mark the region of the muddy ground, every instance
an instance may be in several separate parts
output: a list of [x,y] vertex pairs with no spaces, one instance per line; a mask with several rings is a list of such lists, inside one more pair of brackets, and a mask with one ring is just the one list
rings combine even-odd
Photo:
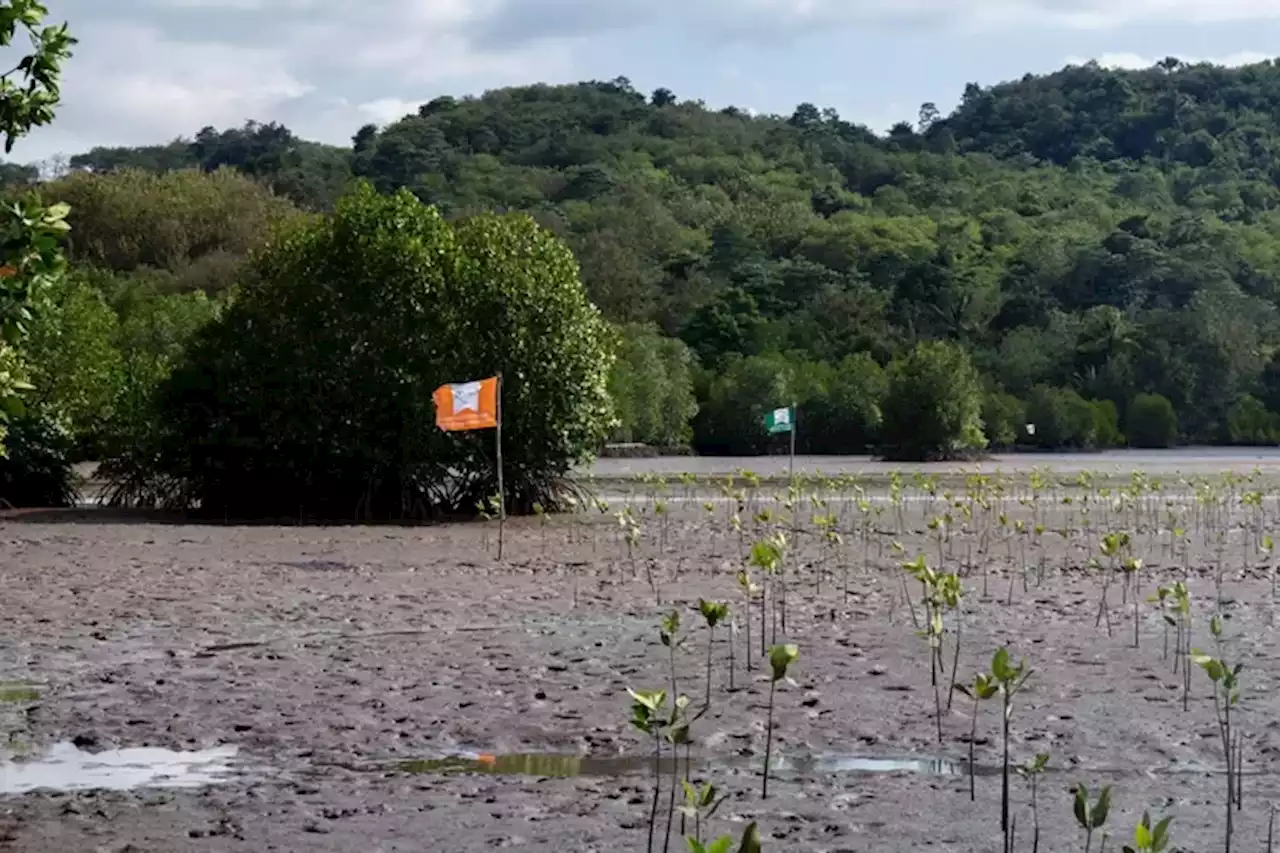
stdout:
[[[231,782],[195,789],[0,795],[0,849],[18,851],[612,851],[645,849],[649,787],[647,776],[560,778],[410,772],[401,762],[464,752],[646,755],[647,745],[628,725],[626,688],[664,687],[671,680],[656,626],[663,611],[681,608],[689,645],[677,659],[680,690],[702,701],[707,635],[691,608],[700,596],[738,602],[739,545],[719,507],[709,514],[697,500],[671,507],[664,553],[657,522],[646,516],[640,556],[633,566],[608,514],[594,523],[514,521],[499,564],[477,525],[408,528],[203,526],[116,518],[85,511],[0,521],[5,619],[0,624],[0,681],[38,684],[38,700],[13,703],[4,716],[13,749],[30,758],[51,744],[74,739],[86,748],[239,746],[241,764]],[[996,850],[999,844],[1000,778],[980,777],[972,804],[964,776],[850,772],[828,762],[843,758],[965,758],[971,704],[958,694],[937,744],[927,654],[903,604],[891,541],[934,555],[919,508],[900,531],[888,512],[880,520],[887,534],[865,549],[850,530],[841,559],[851,567],[847,602],[837,561],[816,591],[819,544],[802,534],[789,593],[787,638],[801,646],[801,658],[777,694],[775,751],[784,763],[765,802],[759,795],[767,681],[743,672],[744,636],[735,645],[737,691],[730,693],[724,631],[715,649],[711,711],[693,728],[700,771],[731,794],[711,823],[715,831],[739,833],[747,821],[759,820],[767,851]],[[1162,658],[1163,623],[1148,604],[1140,608],[1141,648],[1133,649],[1131,614],[1112,587],[1114,636],[1094,627],[1098,577],[1059,568],[1083,563],[1092,547],[1086,535],[1048,536],[1044,580],[1016,581],[1008,604],[1009,546],[974,553],[969,573],[961,672],[969,676],[1006,642],[1035,668],[1011,720],[1014,759],[1048,751],[1053,756],[1040,788],[1041,851],[1083,849],[1071,812],[1071,785],[1115,785],[1109,849],[1119,849],[1144,809],[1175,816],[1173,836],[1182,850],[1220,850],[1224,815],[1221,747],[1206,679],[1196,672],[1190,712],[1182,712],[1178,678]],[[1280,701],[1271,581],[1233,541],[1224,549],[1228,658],[1244,660],[1244,697],[1237,714],[1248,763],[1234,849],[1263,850],[1271,799],[1280,799]],[[1197,538],[1188,557],[1170,557],[1161,537],[1137,537],[1146,594],[1187,565],[1197,603],[1196,644],[1204,646],[1218,547]],[[984,769],[999,764],[998,713],[993,705],[980,711],[977,759]],[[1030,850],[1032,818],[1025,785],[1014,779],[1019,850]],[[645,578],[648,566],[660,588],[661,607]]]

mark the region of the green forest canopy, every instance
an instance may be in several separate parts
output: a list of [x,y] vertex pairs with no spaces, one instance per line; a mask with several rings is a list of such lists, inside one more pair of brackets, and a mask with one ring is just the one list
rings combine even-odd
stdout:
[[[1166,412],[1150,396],[1170,402],[1182,441],[1272,443],[1280,442],[1280,63],[1230,69],[1169,59],[1141,72],[1076,66],[987,88],[970,84],[950,116],[925,103],[915,123],[899,123],[885,137],[806,102],[788,116],[757,116],[680,99],[667,89],[641,94],[625,79],[501,89],[473,98],[439,97],[388,127],[360,127],[348,149],[300,140],[278,124],[254,124],[142,148],[98,148],[71,158],[72,174],[47,184],[46,196],[73,202],[72,262],[109,286],[113,305],[134,280],[158,294],[220,291],[235,281],[254,236],[281,219],[327,209],[355,177],[385,192],[405,188],[451,217],[491,210],[527,212],[573,248],[591,297],[628,342],[616,369],[652,372],[611,381],[615,395],[644,394],[617,407],[634,414],[614,438],[661,443],[692,437],[695,447],[720,453],[765,450],[757,413],[794,399],[814,415],[800,436],[801,450],[851,453],[893,437],[879,435],[889,363],[921,342],[947,340],[966,350],[977,369],[987,439],[1080,447],[1169,434]],[[1028,403],[1050,428],[1025,436]],[[31,181],[34,173],[10,164],[1,176],[12,183]],[[155,211],[172,209],[179,224],[154,229]],[[1161,424],[1128,423],[1145,412],[1159,412]],[[182,169],[214,173],[209,188]]]

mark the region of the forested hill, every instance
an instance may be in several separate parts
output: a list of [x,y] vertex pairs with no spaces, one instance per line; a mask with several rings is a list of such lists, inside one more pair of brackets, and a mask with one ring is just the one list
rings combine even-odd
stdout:
[[325,209],[354,175],[386,191],[403,186],[452,215],[493,208],[526,210],[570,242],[592,296],[611,320],[627,325],[624,364],[634,368],[615,382],[625,415],[618,439],[679,441],[684,424],[670,412],[691,412],[679,345],[645,333],[638,324],[652,324],[693,352],[697,443],[705,450],[754,450],[764,446],[754,418],[759,406],[797,398],[810,412],[801,441],[810,451],[858,451],[875,436],[885,363],[920,339],[951,338],[969,350],[986,383],[987,435],[998,444],[1013,440],[1025,418],[1040,424],[1034,442],[1064,446],[1115,443],[1135,396],[1158,393],[1173,403],[1184,440],[1255,442],[1280,440],[1280,321],[1279,64],[1230,69],[1166,61],[1146,71],[1112,71],[1088,65],[987,88],[969,86],[956,112],[946,117],[930,105],[883,137],[809,103],[787,116],[754,117],[736,109],[713,110],[663,89],[644,95],[624,80],[503,89],[472,99],[439,98],[386,128],[359,128],[350,150],[304,142],[276,124],[203,131],[193,140],[136,149],[98,149],[72,158],[72,167],[166,169],[229,166],[246,172],[307,209]]

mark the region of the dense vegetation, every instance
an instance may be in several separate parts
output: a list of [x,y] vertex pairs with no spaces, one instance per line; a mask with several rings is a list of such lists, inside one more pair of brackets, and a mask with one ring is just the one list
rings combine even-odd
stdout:
[[[961,452],[977,444],[1075,448],[1176,442],[1280,442],[1280,151],[1280,67],[1267,63],[1234,70],[1169,61],[1137,73],[1084,66],[987,88],[969,86],[953,115],[924,104],[916,124],[899,124],[885,138],[808,103],[786,116],[753,117],[733,108],[713,110],[664,90],[640,94],[625,80],[498,90],[473,99],[438,98],[386,128],[361,127],[348,150],[297,140],[285,127],[255,123],[144,149],[96,149],[71,159],[72,173],[43,185],[44,197],[71,203],[73,278],[40,336],[42,379],[87,456],[127,444],[151,423],[146,385],[181,362],[189,334],[217,314],[233,282],[248,286],[257,273],[246,260],[281,224],[329,210],[354,178],[366,179],[383,193],[405,188],[452,219],[494,210],[526,212],[573,248],[590,297],[615,326],[619,358],[609,384],[620,418],[612,440],[693,445],[702,452],[766,452],[786,444],[761,432],[762,410],[798,401],[802,452],[855,452],[878,446],[895,456]],[[963,399],[903,400],[894,396],[940,384],[924,357],[972,365]],[[951,423],[932,448],[907,450],[903,429]],[[2,174],[15,187],[30,181],[31,173],[12,166]],[[123,366],[133,359],[149,365],[145,381]],[[96,337],[61,348],[82,326]]]
[[602,442],[612,416],[606,383],[611,363],[607,326],[587,299],[569,249],[526,216],[483,214],[450,223],[406,192],[380,196],[367,185],[340,199],[333,215],[289,229],[253,258],[253,283],[193,339],[187,359],[157,387],[153,433],[104,464],[121,501],[258,517],[292,515],[328,518],[405,518],[443,511],[472,510],[496,493],[493,434],[445,434],[436,429],[432,391],[448,382],[500,374],[513,378],[502,395],[507,501],[527,513],[535,502],[549,509],[563,492],[555,487],[582,455]]

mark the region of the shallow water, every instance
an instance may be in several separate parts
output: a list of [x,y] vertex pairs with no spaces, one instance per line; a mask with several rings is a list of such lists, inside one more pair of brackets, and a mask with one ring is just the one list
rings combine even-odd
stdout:
[[[653,772],[655,761],[651,756],[588,757],[562,754],[519,754],[499,755],[475,753],[403,762],[398,765],[400,771],[421,774],[474,773],[496,775],[521,775],[543,777],[614,777]],[[870,774],[903,773],[936,776],[959,776],[967,773],[967,763],[925,758],[870,758],[851,756],[824,756],[798,757],[776,756],[771,763],[771,772],[781,774]],[[695,756],[692,760],[692,767],[716,770],[761,770],[763,758],[735,760],[727,758],[706,759]],[[665,756],[658,767],[664,772],[672,769],[672,760]],[[990,775],[999,769],[979,766],[976,775]]]
[[148,747],[128,748],[92,753],[80,749],[71,743],[62,742],[35,756],[0,761],[0,795],[21,794],[38,790],[74,791],[95,789],[124,791],[150,787],[177,788],[193,788],[227,781],[233,776],[232,761],[239,751],[233,746],[224,746],[201,751],[183,752]]

